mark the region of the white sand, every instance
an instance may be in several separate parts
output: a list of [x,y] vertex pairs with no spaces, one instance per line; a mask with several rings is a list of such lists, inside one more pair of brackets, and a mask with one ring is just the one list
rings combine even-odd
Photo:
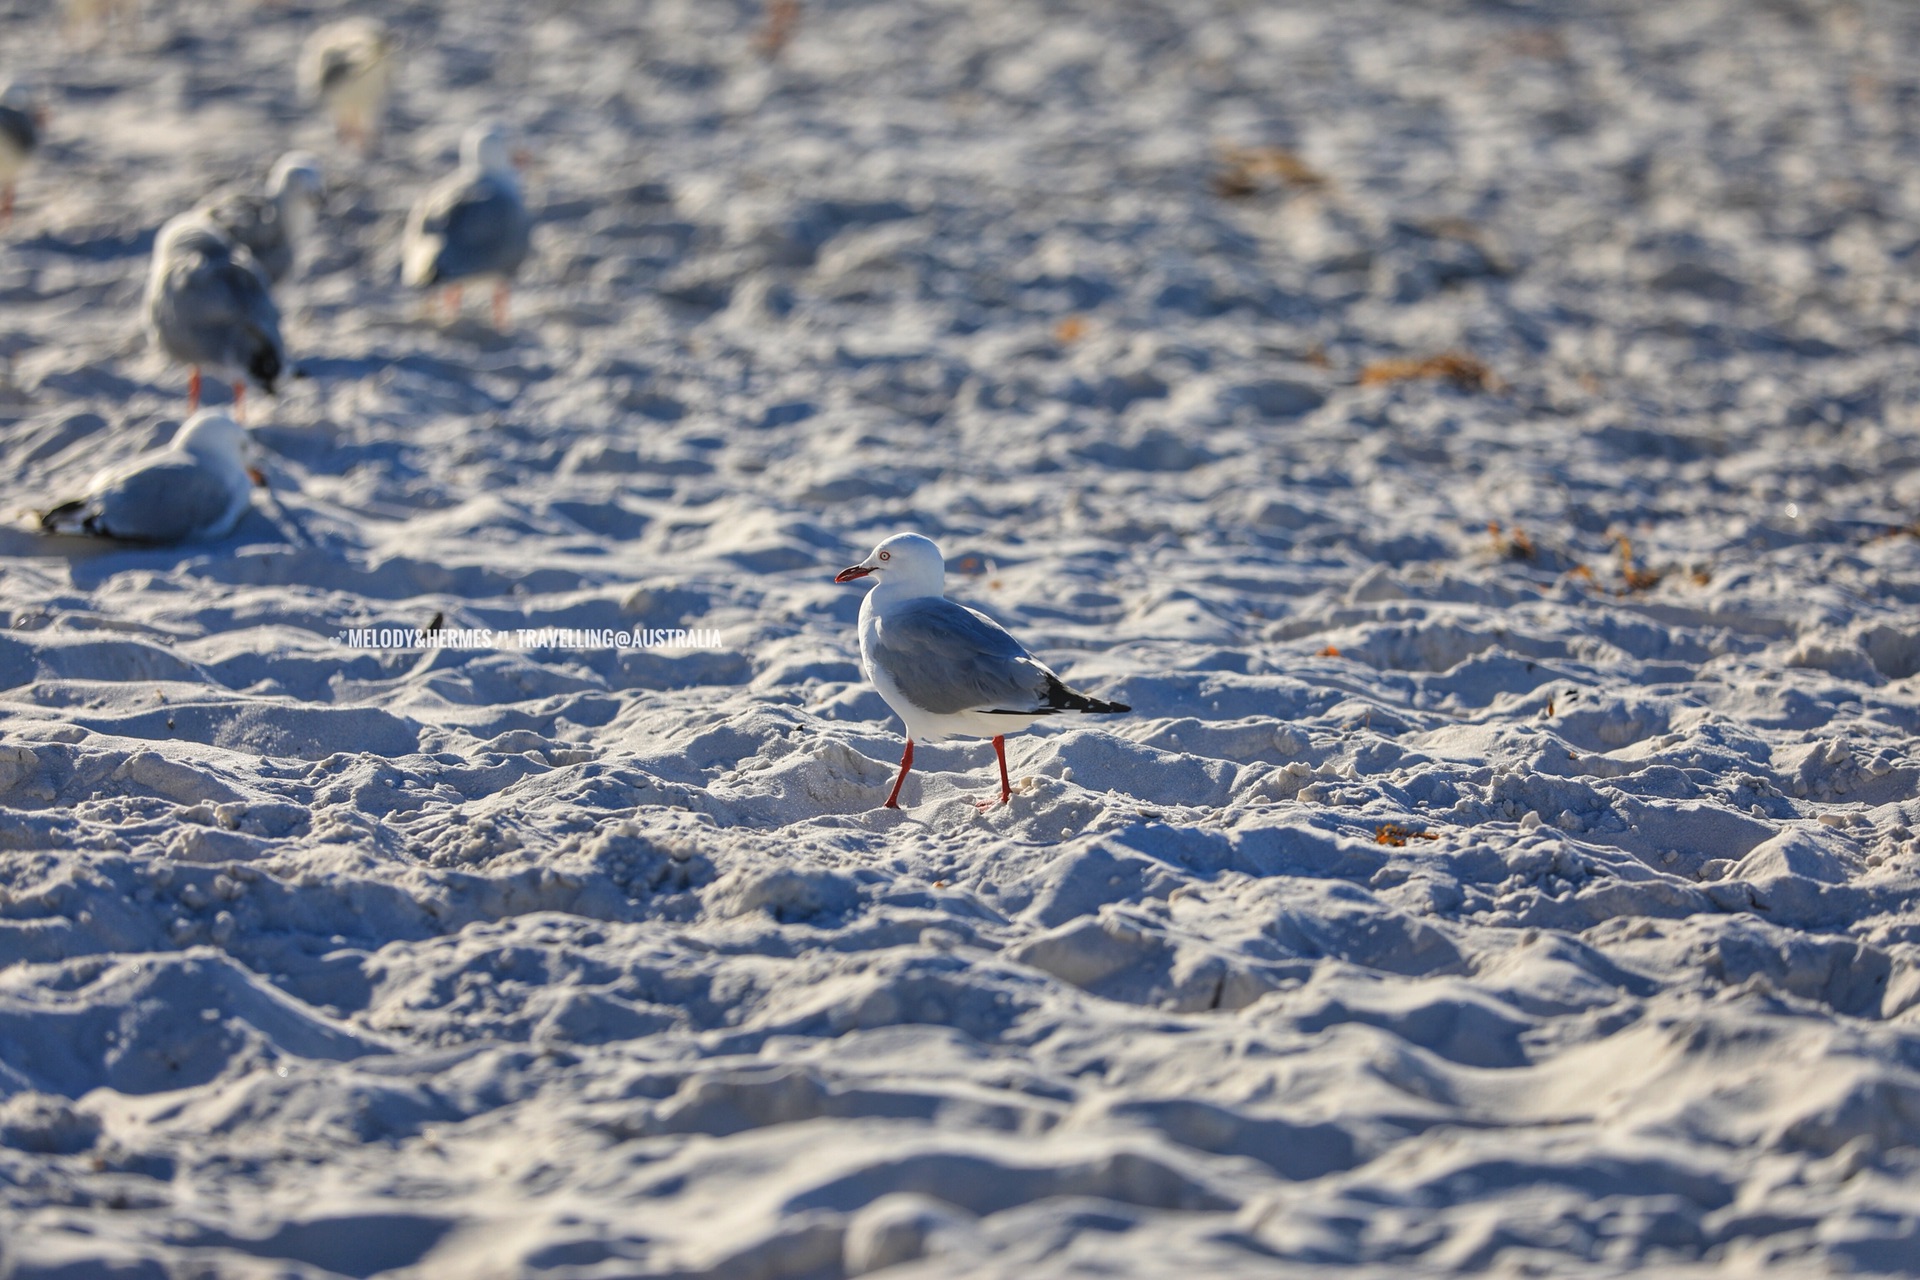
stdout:
[[[508,0],[394,9],[407,50],[381,154],[362,165],[297,98],[292,63],[305,34],[346,5],[152,3],[131,38],[75,51],[40,5],[0,10],[0,54],[52,91],[55,122],[0,254],[0,554],[0,1274],[18,1277],[774,1277],[1185,1276],[1920,1271],[1919,538],[1884,533],[1919,517],[1920,17],[1901,2],[1590,4],[1557,24],[1511,4],[809,0],[777,65],[756,55],[757,3],[582,3],[522,26]],[[47,493],[167,439],[184,409],[183,377],[141,346],[137,304],[154,227],[295,145],[318,150],[346,184],[284,296],[289,349],[312,377],[252,410],[277,488],[224,543],[173,551],[49,545],[20,518]],[[858,588],[829,577],[901,528],[994,566],[952,582],[1078,687],[1134,705],[1131,717],[1013,739],[1014,804],[981,817],[993,760],[985,743],[926,747],[896,813],[881,811],[899,729],[855,669]],[[535,143],[539,231],[510,336],[426,322],[394,278],[404,210],[487,112]],[[438,611],[450,627],[719,627],[721,650],[372,652],[330,643],[346,627],[421,627]],[[1217,144],[1286,146],[1328,181],[1216,196]],[[1368,363],[1457,349],[1487,361],[1505,389],[1355,382]],[[1627,588],[1615,534],[1659,582]]]

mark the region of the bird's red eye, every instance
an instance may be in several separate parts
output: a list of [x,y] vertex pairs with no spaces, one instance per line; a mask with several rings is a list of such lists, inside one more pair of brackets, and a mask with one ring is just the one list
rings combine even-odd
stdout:
[[879,554],[879,559],[884,560],[890,560],[890,552],[882,551]]

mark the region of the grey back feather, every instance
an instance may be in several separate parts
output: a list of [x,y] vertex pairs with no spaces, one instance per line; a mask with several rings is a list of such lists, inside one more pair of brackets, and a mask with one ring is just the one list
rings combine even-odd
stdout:
[[294,248],[277,202],[270,197],[248,192],[236,192],[215,200],[205,207],[203,215],[234,242],[246,248],[271,285],[279,283],[293,267]]
[[437,283],[484,275],[513,276],[530,252],[533,221],[518,190],[484,173],[473,176],[459,175],[429,193],[417,215],[419,231],[442,239],[432,278]]
[[939,596],[903,602],[876,621],[871,657],[913,705],[936,714],[953,714],[969,710],[1035,712],[1045,709],[1045,692],[1050,671],[1036,660],[1006,630],[982,614]]

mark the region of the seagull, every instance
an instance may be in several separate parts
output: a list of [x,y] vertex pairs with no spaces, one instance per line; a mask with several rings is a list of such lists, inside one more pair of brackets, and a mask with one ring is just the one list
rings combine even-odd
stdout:
[[310,152],[292,151],[281,157],[269,174],[264,193],[236,192],[213,199],[196,211],[231,240],[247,248],[271,284],[278,284],[293,267],[298,243],[309,235],[326,196],[320,160]]
[[380,122],[396,65],[399,45],[384,24],[373,18],[357,17],[334,22],[316,30],[304,44],[297,74],[304,95],[325,105],[333,119],[338,137],[367,151]]
[[447,300],[457,314],[462,279],[492,278],[495,328],[506,329],[509,284],[530,251],[532,219],[524,203],[503,127],[484,123],[471,127],[462,140],[460,169],[422,196],[410,213],[403,245],[403,281],[413,287],[449,286]]
[[206,409],[190,417],[167,447],[100,471],[89,483],[84,497],[56,505],[41,516],[40,527],[46,533],[81,535],[152,544],[221,538],[230,531],[251,505],[251,489],[265,479],[244,462],[253,442],[237,421],[223,411]]
[[92,32],[96,37],[95,43],[106,35],[110,28],[118,22],[129,30],[139,21],[140,0],[66,0],[64,26],[69,39],[77,40],[85,33]]
[[248,252],[199,215],[190,213],[175,217],[162,228],[156,241],[145,300],[147,319],[160,346],[173,358],[191,366],[189,410],[199,407],[203,366],[233,386],[236,408],[242,404],[246,382],[254,383],[271,395],[287,367],[278,314],[266,278]]
[[978,803],[983,810],[1011,801],[1003,735],[1023,730],[1044,717],[1064,713],[1118,714],[1132,710],[1128,705],[1103,701],[1070,688],[989,616],[944,598],[944,558],[935,542],[915,533],[901,533],[883,540],[866,559],[837,573],[834,581],[842,583],[874,575],[878,580],[864,599],[858,620],[862,665],[869,680],[904,724],[907,740],[899,771],[884,807],[897,808],[899,792],[912,763],[915,743],[953,736],[991,738],[999,765],[1001,788],[998,800]]
[[46,124],[46,112],[26,86],[14,82],[0,92],[0,225],[8,225],[12,222],[16,179],[30,161],[39,144],[39,136]]

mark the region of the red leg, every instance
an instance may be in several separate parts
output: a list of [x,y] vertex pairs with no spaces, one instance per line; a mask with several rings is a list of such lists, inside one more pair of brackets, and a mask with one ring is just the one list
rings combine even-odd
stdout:
[[463,299],[463,286],[456,284],[448,285],[443,294],[450,322],[458,319]]
[[236,420],[245,423],[244,398],[245,383],[235,381],[232,385]]
[[493,293],[493,316],[496,329],[504,333],[508,327],[509,311],[509,286],[503,282],[495,285]]
[[191,371],[188,389],[189,403],[188,408],[190,413],[197,410],[200,404],[202,384],[201,372],[198,366],[194,366]]
[[997,735],[992,740],[998,762],[1001,784],[1001,792],[997,801],[976,802],[978,807],[983,810],[989,810],[997,804],[1009,804],[1011,796],[1010,783],[1004,748],[1004,736]]
[[889,796],[883,807],[898,808],[897,799],[902,785],[912,764],[913,756],[913,741],[909,738],[906,744],[898,773]]

